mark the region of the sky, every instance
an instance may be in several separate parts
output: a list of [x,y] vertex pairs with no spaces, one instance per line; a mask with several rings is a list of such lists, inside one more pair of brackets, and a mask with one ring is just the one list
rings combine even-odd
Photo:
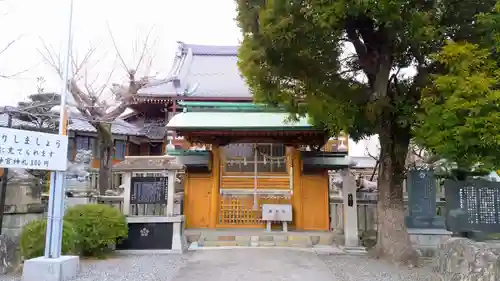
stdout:
[[[240,31],[234,20],[236,14],[234,0],[219,0],[215,1],[197,0],[74,0],[73,19],[73,55],[79,62],[91,48],[96,50],[84,69],[84,75],[96,89],[109,81],[116,82],[124,81],[125,73],[116,56],[116,48],[129,68],[135,66],[146,36],[150,32],[146,61],[151,59],[152,64],[150,68],[143,67],[139,69],[139,74],[164,77],[170,68],[177,45],[177,41],[194,44],[238,45],[241,39]],[[14,39],[16,41],[0,55],[0,75],[9,77],[0,79],[1,105],[14,105],[37,91],[37,77],[43,77],[46,82],[42,85],[46,91],[59,91],[61,83],[56,71],[44,58],[48,54],[57,57],[64,53],[67,39],[67,32],[69,9],[69,0],[2,0],[0,4],[0,24],[3,28],[0,40],[0,51]],[[377,154],[377,138],[357,143],[350,141],[350,154],[357,156],[365,155],[367,150]]]

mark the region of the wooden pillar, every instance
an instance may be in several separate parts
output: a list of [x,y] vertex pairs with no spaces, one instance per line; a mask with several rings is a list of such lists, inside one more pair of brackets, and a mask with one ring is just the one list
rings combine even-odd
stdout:
[[210,215],[209,228],[215,228],[217,223],[217,218],[219,210],[218,206],[220,181],[220,157],[219,148],[217,145],[213,145],[212,148],[212,176],[211,174],[212,186],[210,196]]
[[291,152],[292,161],[294,177],[293,175],[293,181],[294,186],[292,200],[294,217],[295,221],[295,228],[298,230],[303,229],[303,221],[302,200],[302,177],[301,179],[302,169],[300,155],[300,151],[295,147]]

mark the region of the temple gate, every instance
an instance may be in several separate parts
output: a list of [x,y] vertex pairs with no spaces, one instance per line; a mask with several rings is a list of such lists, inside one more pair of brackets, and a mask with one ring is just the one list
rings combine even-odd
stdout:
[[292,212],[291,230],[329,230],[329,190],[327,170],[346,168],[347,152],[322,152],[317,149],[324,145],[329,138],[323,129],[312,126],[305,117],[295,122],[287,122],[288,113],[279,109],[269,108],[263,105],[243,103],[182,102],[184,112],[176,115],[170,121],[167,128],[186,138],[191,144],[200,144],[191,150],[167,150],[167,154],[178,156],[179,161],[186,167],[185,184],[185,204],[186,226],[190,228],[264,228],[265,224],[262,218],[262,208],[264,204],[283,204],[289,206]]

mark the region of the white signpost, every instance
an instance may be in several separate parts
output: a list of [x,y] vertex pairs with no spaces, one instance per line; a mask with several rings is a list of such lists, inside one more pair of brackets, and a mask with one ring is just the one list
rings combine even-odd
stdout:
[[[45,250],[44,256],[27,260],[24,263],[22,281],[36,281],[40,280],[49,281],[65,281],[74,279],[77,275],[79,270],[79,256],[61,255],[64,206],[65,171],[67,167],[67,144],[66,127],[68,115],[66,101],[71,83],[67,83],[72,80],[71,66],[72,30],[73,0],[67,0],[69,5],[68,22],[67,24],[68,28],[66,47],[66,54],[62,69],[61,98],[59,122],[59,135],[54,137],[51,141],[55,141],[57,150],[53,150],[54,154],[51,156],[57,155],[53,162],[47,159],[47,151],[45,151],[45,157],[40,159],[36,158],[33,163],[39,170],[44,166],[58,171],[51,173],[51,181],[47,220],[47,226]],[[58,139],[60,146],[57,146]],[[39,163],[41,167],[37,167]]]
[[39,170],[66,171],[67,167],[68,137],[63,135],[44,133],[0,127],[0,167],[7,168],[17,168]]

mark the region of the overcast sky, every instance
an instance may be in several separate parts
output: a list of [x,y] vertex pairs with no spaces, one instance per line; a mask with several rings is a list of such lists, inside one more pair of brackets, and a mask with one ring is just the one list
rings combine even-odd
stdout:
[[[115,51],[111,40],[110,29],[120,52],[129,66],[134,66],[138,56],[137,45],[141,47],[147,33],[151,30],[149,58],[154,58],[149,75],[157,74],[160,76],[169,70],[176,47],[176,41],[196,44],[237,45],[242,37],[234,19],[236,15],[234,0],[219,0],[215,1],[197,0],[74,0],[73,26],[74,34],[73,53],[79,59],[92,47],[96,48],[96,52],[88,64],[87,75],[90,81],[96,80],[95,84],[104,83],[113,68],[112,80],[118,82],[123,81],[123,72],[116,60]],[[0,26],[2,26],[2,36],[0,40],[0,50],[11,41],[17,39],[13,45],[0,55],[0,74],[7,75],[20,74],[8,79],[0,79],[1,105],[14,105],[36,91],[37,77],[44,77],[46,90],[56,91],[60,90],[60,81],[53,68],[46,63],[40,53],[44,45],[50,47],[56,55],[63,53],[66,38],[68,15],[68,0],[5,0],[0,3]],[[364,142],[357,145],[349,144],[352,155],[363,155],[367,146],[373,151],[376,147],[376,142]]]

